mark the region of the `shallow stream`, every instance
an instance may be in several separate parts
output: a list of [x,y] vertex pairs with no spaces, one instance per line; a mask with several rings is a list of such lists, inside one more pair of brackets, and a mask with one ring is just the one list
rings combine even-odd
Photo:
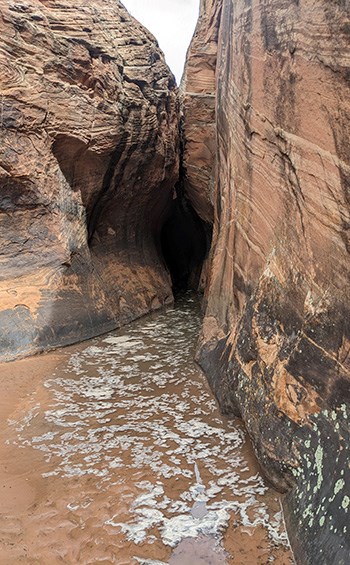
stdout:
[[269,564],[287,565],[292,562],[285,532],[278,493],[265,484],[241,422],[223,420],[202,373],[193,360],[200,323],[200,309],[196,298],[188,296],[164,311],[142,319],[123,329],[82,344],[30,359],[0,366],[0,406],[2,426],[0,436],[0,564],[90,564],[101,563],[161,565]]

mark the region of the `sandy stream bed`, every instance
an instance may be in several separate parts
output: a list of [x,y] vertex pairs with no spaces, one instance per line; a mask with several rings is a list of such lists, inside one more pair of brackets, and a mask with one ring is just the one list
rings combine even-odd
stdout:
[[218,564],[255,565],[285,565],[293,563],[283,523],[279,495],[264,482],[242,424],[238,421],[228,422],[221,416],[203,375],[192,359],[200,322],[199,307],[194,299],[188,297],[174,307],[142,319],[123,329],[82,344],[33,358],[0,365],[0,564],[126,564],[214,565]]

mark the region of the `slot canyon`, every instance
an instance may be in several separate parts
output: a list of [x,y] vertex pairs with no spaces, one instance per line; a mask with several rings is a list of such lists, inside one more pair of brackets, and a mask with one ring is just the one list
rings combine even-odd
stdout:
[[348,0],[200,0],[199,16],[179,88],[152,33],[134,19],[119,0],[0,0],[0,564],[116,563],[120,565],[244,565],[348,565],[350,561],[350,301],[349,258],[350,195],[350,10]]

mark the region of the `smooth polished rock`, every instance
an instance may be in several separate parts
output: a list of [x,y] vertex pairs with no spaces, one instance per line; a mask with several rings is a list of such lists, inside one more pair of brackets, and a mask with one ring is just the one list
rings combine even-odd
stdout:
[[195,210],[201,219],[208,224],[213,224],[214,218],[214,201],[216,150],[216,117],[215,112],[216,94],[216,73],[218,37],[221,13],[221,4],[215,0],[200,3],[200,14],[194,35],[189,48],[183,77],[180,88],[181,105],[183,114],[182,121],[184,184],[185,192]]
[[175,81],[153,36],[131,16],[118,0],[102,0],[66,2],[26,0],[22,2],[0,0],[0,124],[0,359],[8,359],[81,340],[119,326],[172,300],[170,277],[159,255],[159,235],[164,218],[172,199],[173,187],[178,175],[178,105]]
[[[201,38],[209,37],[221,8],[215,71],[216,155],[214,240],[206,294],[206,310],[198,357],[225,414],[239,414],[246,424],[257,455],[268,477],[281,490],[287,493],[285,513],[291,539],[298,562],[310,564],[347,564],[350,558],[349,502],[350,498],[349,453],[350,384],[349,239],[350,213],[349,187],[350,171],[350,14],[345,1],[326,2],[322,0],[219,0],[203,1]],[[205,42],[189,55],[186,84],[200,83],[195,76],[195,67],[206,85],[208,73]],[[207,153],[207,137],[185,120],[185,137],[198,146],[196,154]],[[203,178],[192,192],[194,207],[198,201],[197,193],[202,190],[202,202],[207,202],[208,184]],[[184,96],[185,116],[190,114],[194,99],[190,90]],[[207,100],[196,97],[196,116],[207,112]],[[190,162],[187,167],[190,186],[194,179]]]

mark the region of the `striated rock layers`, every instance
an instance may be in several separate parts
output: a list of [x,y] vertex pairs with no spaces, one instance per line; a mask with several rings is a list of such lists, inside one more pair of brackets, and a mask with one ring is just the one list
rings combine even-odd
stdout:
[[[213,253],[206,298],[206,311],[198,358],[225,413],[240,415],[244,420],[261,463],[272,482],[285,493],[285,514],[297,562],[311,564],[347,564],[350,558],[350,492],[349,445],[350,391],[349,233],[350,219],[350,15],[347,1],[305,0],[203,0],[197,42],[211,35],[221,8],[216,69],[216,96],[217,162]],[[208,112],[207,84],[212,68],[205,45],[196,45],[189,53],[186,82],[189,93],[184,97],[185,115],[195,114],[184,137],[191,140],[185,148],[188,195],[195,184],[193,202],[198,211],[197,195],[201,182],[205,200],[208,190],[207,175],[196,174],[189,151],[195,146],[198,155],[207,155],[202,161],[204,171],[211,170],[207,130],[192,125]],[[202,76],[203,94],[194,97],[192,84],[201,85]],[[211,61],[215,61],[214,40],[209,43]]]
[[0,4],[0,122],[0,358],[6,359],[77,341],[116,327],[171,300],[170,278],[159,257],[159,234],[178,173],[178,107],[175,82],[152,35],[133,19],[118,0],[97,0],[82,2],[25,0],[20,2],[2,0]]
[[[184,197],[191,205],[202,222],[207,250],[211,247],[214,210],[216,151],[216,116],[215,112],[216,96],[216,72],[218,39],[221,11],[221,3],[214,0],[201,1],[198,23],[187,54],[187,59],[180,89],[180,97],[182,113],[181,120],[181,178]],[[209,259],[210,254],[206,252],[199,275],[193,279],[196,283],[193,287],[203,291],[207,283]]]
[[216,152],[216,132],[215,107],[217,47],[221,10],[221,3],[214,0],[202,1],[198,23],[187,55],[187,61],[181,85],[181,98],[183,113],[183,166],[186,173],[184,179],[185,191],[199,217],[208,224],[212,224],[214,217],[215,156]]

